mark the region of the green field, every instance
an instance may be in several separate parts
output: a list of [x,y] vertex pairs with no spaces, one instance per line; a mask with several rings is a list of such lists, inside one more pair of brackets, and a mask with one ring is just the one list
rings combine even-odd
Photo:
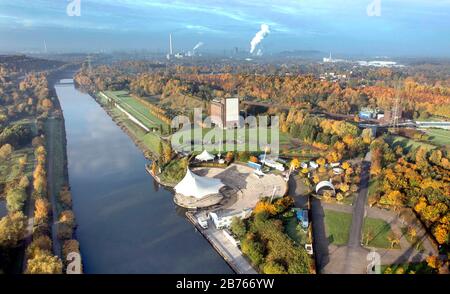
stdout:
[[351,227],[352,215],[347,213],[339,212],[328,210],[324,210],[325,216],[324,220],[326,229],[326,234],[330,244],[339,245],[344,245],[348,243],[350,226]]
[[152,113],[149,108],[139,101],[130,96],[127,91],[106,91],[103,93],[118,103],[118,104],[132,115],[148,128],[157,128],[159,129],[161,125],[165,128],[167,128],[167,124],[161,120]]
[[391,146],[395,146],[399,145],[403,147],[405,149],[415,149],[421,146],[429,150],[435,149],[437,147],[431,144],[414,140],[404,137],[394,135],[390,135],[387,141],[391,143]]
[[21,177],[21,172],[19,164],[19,159],[27,155],[27,162],[24,169],[24,173],[28,176],[31,177],[34,165],[33,161],[34,159],[34,151],[32,147],[26,147],[14,151],[9,157],[4,160],[0,160],[0,184],[4,184],[17,179]]
[[[49,181],[49,193],[51,192],[54,194],[50,196],[55,198],[55,200],[58,199],[58,196],[61,189],[66,184],[65,169],[65,152],[64,143],[65,141],[64,126],[62,121],[58,119],[47,119],[45,126],[45,132],[47,135],[47,142],[48,162],[49,168],[52,168],[52,178],[50,178],[50,173],[48,173]],[[62,210],[62,208],[59,201],[55,201],[56,209],[58,213]]]
[[[370,218],[365,218],[364,222],[363,231],[363,244],[369,247],[382,248],[391,248],[391,244],[390,239],[396,239],[400,236],[395,236],[389,224],[383,220]],[[392,248],[396,249],[400,248],[397,244]]]
[[430,136],[430,142],[434,144],[439,146],[450,147],[450,130],[440,129],[428,129],[424,131]]
[[307,236],[305,231],[301,228],[300,228],[297,220],[295,216],[287,219],[286,219],[284,223],[285,227],[285,231],[288,236],[298,244],[303,245],[307,243]]
[[[234,151],[263,152],[265,148],[268,144],[272,144],[272,135],[271,129],[264,130],[250,129],[246,127],[244,131],[236,130],[221,130],[209,128],[202,128],[202,133],[201,135],[204,142],[211,142],[212,144],[203,143],[205,145],[199,147],[200,152],[204,149],[216,154],[220,149],[221,152]],[[294,139],[289,134],[279,132],[278,143],[279,141],[279,153],[285,156],[292,157],[309,158],[318,156],[317,150],[307,144]],[[194,131],[192,130],[177,131],[176,136],[181,139],[179,140],[186,143],[181,145],[184,151],[191,151],[191,140],[194,140]],[[218,140],[222,136],[223,142],[230,142],[229,147],[224,143],[220,145],[219,140]],[[301,152],[303,151],[311,151],[306,155]]]

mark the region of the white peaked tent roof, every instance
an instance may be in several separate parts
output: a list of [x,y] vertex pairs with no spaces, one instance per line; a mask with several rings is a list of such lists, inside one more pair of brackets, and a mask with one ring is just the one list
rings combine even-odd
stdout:
[[197,159],[201,161],[206,161],[213,160],[215,158],[214,155],[210,154],[208,151],[204,150],[201,154],[197,155],[196,158]]
[[331,182],[331,180],[329,181],[323,181],[317,184],[316,188],[315,189],[317,194],[318,192],[321,188],[327,187],[330,188],[334,191],[335,191],[335,187],[334,186]]
[[187,169],[186,175],[174,188],[177,193],[186,196],[191,196],[200,199],[208,195],[217,194],[219,193],[219,189],[225,185],[220,180],[215,178],[202,177],[195,174],[189,169]]

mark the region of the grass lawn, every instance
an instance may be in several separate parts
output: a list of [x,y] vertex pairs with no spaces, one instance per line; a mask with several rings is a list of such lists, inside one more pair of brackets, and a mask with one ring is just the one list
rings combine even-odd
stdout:
[[347,244],[349,236],[349,232],[351,224],[352,219],[352,215],[347,213],[339,212],[328,210],[324,210],[325,216],[324,220],[326,229],[326,234],[330,244],[339,245],[343,245]]
[[122,123],[126,126],[129,131],[134,135],[152,152],[156,154],[160,153],[159,152],[159,145],[160,139],[159,135],[151,132],[147,132],[130,120],[125,118],[121,119]]
[[130,120],[125,114],[116,108],[110,108],[107,105],[107,101],[101,95],[97,95],[99,102],[103,105],[109,108],[111,114],[114,120],[123,124],[129,132],[135,136],[139,140],[153,153],[158,154],[159,150],[159,144],[160,140],[159,133],[147,132],[143,129]]
[[[59,192],[65,183],[65,174],[64,163],[65,159],[64,148],[64,141],[65,141],[63,129],[63,124],[61,120],[55,119],[48,119],[45,126],[47,137],[47,150],[49,157],[50,155],[52,160],[48,159],[48,164],[52,164],[53,174],[53,178],[50,184],[54,194],[55,199],[58,199]],[[58,214],[62,209],[58,201],[56,201]],[[52,148],[49,146],[52,145]]]
[[436,148],[434,145],[423,142],[416,141],[405,137],[393,135],[389,135],[391,136],[388,136],[388,142],[391,142],[391,145],[394,146],[399,145],[408,150],[413,149],[415,149],[421,146],[424,147],[429,150]]
[[20,171],[19,160],[25,156],[27,156],[27,164],[25,165],[24,172],[29,177],[31,182],[31,177],[34,165],[33,160],[34,162],[34,151],[32,147],[24,147],[26,148],[21,148],[14,151],[8,158],[4,160],[0,160],[0,183],[3,184],[19,178],[21,170]]
[[439,146],[445,146],[449,147],[450,145],[450,130],[440,129],[426,129],[425,131],[430,137],[430,141],[434,144],[438,145]]
[[431,274],[435,273],[435,270],[429,267],[426,262],[423,262],[419,263],[415,263],[399,264],[385,265],[381,265],[381,273],[385,274],[396,273],[400,274],[403,273],[407,274],[413,272],[417,274]]
[[306,244],[307,240],[307,236],[305,231],[301,229],[295,216],[291,217],[284,220],[285,231],[288,236],[298,244],[302,245]]
[[[391,229],[391,227],[388,223],[381,219],[365,218],[363,228],[363,244],[369,247],[382,248],[392,248],[391,245],[390,238],[395,238],[396,240],[400,236],[395,236]],[[395,245],[392,249],[399,249],[400,247],[399,245]]]
[[402,234],[409,243],[417,250],[424,253],[425,249],[423,245],[423,242],[416,237],[412,238],[410,234],[408,234],[408,228],[404,227],[402,229],[401,227]]
[[[229,130],[225,130],[209,128],[201,128],[201,134],[203,141],[205,141],[204,145],[201,149],[205,148],[207,150],[211,152],[216,153],[221,149],[222,152],[233,151],[263,152],[266,145],[271,143],[272,138],[270,129],[261,131],[256,129]],[[183,149],[190,150],[191,140],[194,140],[196,134],[193,129],[189,130],[179,131],[176,134],[179,142],[183,143]],[[279,141],[286,140],[286,137],[280,133]],[[222,138],[222,144],[219,143]]]
[[139,120],[143,124],[150,128],[159,128],[161,124],[165,128],[167,128],[167,124],[161,120],[152,113],[149,108],[139,101],[130,96],[127,91],[105,91],[104,94],[113,99],[119,102],[119,103],[125,110],[129,112]]

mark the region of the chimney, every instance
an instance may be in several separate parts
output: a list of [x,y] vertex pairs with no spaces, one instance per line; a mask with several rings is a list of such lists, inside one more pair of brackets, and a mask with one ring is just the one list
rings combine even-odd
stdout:
[[173,47],[172,40],[172,36],[170,33],[169,38],[170,52],[170,53],[168,54],[173,55]]

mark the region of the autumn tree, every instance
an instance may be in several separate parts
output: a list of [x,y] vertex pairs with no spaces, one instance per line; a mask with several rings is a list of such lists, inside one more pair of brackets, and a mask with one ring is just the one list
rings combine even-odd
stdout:
[[300,164],[301,164],[298,158],[296,157],[292,159],[290,163],[290,168],[292,169],[296,169],[300,168]]
[[24,205],[24,203],[27,198],[27,194],[25,190],[21,188],[16,188],[8,190],[6,197],[7,207],[9,212],[12,212],[21,211]]
[[13,146],[12,148],[11,144],[4,144],[0,149],[0,159],[3,160],[4,160],[10,156],[13,151]]
[[14,212],[4,217],[0,221],[0,246],[12,248],[17,246],[20,240],[24,238],[26,227],[26,218],[22,212]]
[[28,274],[62,274],[62,261],[57,256],[53,256],[45,251],[37,251],[34,257],[28,260],[26,272]]
[[36,219],[36,222],[45,221],[46,221],[49,215],[50,208],[50,204],[48,200],[44,198],[37,198],[35,202],[35,210],[34,214]]

